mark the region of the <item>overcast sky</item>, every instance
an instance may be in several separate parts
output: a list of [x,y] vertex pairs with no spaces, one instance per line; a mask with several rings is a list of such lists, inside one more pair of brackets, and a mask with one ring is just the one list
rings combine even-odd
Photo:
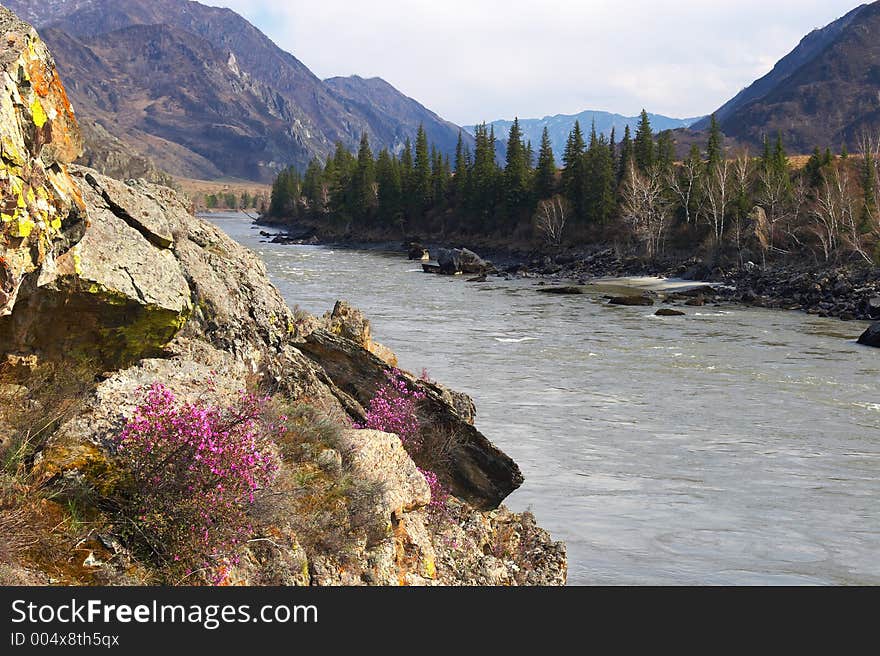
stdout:
[[201,0],[205,3],[232,7],[323,78],[339,75],[379,76],[445,118],[462,125],[504,118],[570,114],[593,108],[634,116],[644,106],[651,112],[682,118],[707,114],[766,72],[810,31],[831,22],[859,4],[851,0],[411,0]]

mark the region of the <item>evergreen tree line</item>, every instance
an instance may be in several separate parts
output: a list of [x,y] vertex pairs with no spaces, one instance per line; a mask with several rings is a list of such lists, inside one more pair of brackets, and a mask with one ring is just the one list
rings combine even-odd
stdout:
[[231,209],[235,210],[239,209],[260,208],[266,209],[266,199],[265,194],[251,193],[247,191],[243,191],[240,195],[231,192],[209,193],[204,196],[204,204],[207,209]]
[[339,143],[324,165],[314,158],[303,175],[292,168],[280,173],[273,186],[269,212],[277,217],[318,219],[352,234],[373,230],[400,235],[485,235],[525,239],[537,237],[554,244],[615,240],[640,244],[648,256],[655,257],[672,241],[677,248],[731,250],[749,256],[785,255],[806,249],[827,260],[852,252],[870,260],[880,231],[878,165],[880,139],[863,137],[859,157],[816,150],[803,169],[793,170],[780,135],[764,141],[763,151],[754,157],[745,150],[729,151],[714,115],[704,149],[694,144],[684,161],[677,161],[672,132],[654,133],[644,109],[634,135],[627,126],[621,139],[598,134],[593,124],[587,137],[577,122],[569,135],[559,171],[546,128],[536,152],[523,136],[517,119],[510,128],[504,163],[497,163],[495,128],[477,125],[473,151],[460,137],[452,161],[429,143],[421,125],[413,145],[408,139],[398,154],[384,149],[375,156],[365,134],[355,155]]

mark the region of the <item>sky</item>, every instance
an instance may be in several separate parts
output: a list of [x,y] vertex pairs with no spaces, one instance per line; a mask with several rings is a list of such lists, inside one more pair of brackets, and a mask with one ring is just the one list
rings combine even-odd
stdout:
[[679,118],[707,115],[769,70],[809,32],[831,22],[859,4],[854,0],[455,0],[201,0],[207,4],[231,7],[322,78],[343,75],[379,76],[441,116],[460,125],[496,120],[576,113],[588,109],[634,115],[642,110]]

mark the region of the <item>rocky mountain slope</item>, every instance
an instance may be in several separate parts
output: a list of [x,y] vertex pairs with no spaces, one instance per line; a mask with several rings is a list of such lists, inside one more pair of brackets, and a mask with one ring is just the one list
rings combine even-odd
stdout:
[[[218,572],[222,582],[244,584],[559,584],[565,581],[564,545],[553,542],[528,514],[514,515],[498,504],[523,481],[517,465],[476,429],[469,398],[402,372],[401,383],[423,396],[422,407],[431,424],[424,440],[443,440],[444,468],[437,473],[454,496],[441,519],[431,513],[429,484],[396,435],[343,428],[365,420],[365,407],[392,368],[393,356],[372,341],[367,320],[343,303],[321,320],[289,309],[267,278],[261,261],[212,225],[193,216],[171,189],[144,182],[123,183],[70,163],[81,153],[81,135],[51,57],[34,30],[0,7],[2,90],[0,94],[0,186],[4,190],[0,235],[0,439],[4,465],[0,478],[0,578],[3,582],[129,584],[164,580],[161,567],[130,550],[109,500],[121,476],[113,438],[133,415],[142,388],[159,381],[182,401],[223,405],[254,384],[283,404],[307,400],[325,419],[342,425],[333,447],[300,451],[299,473],[267,497],[269,518],[253,524],[254,540],[242,544],[232,565]],[[332,479],[374,490],[369,497],[370,532],[335,533],[337,541],[306,540],[306,526],[339,509],[338,491],[317,508],[301,504],[321,499],[317,481]],[[37,373],[47,368],[56,372],[82,370],[84,387],[70,398],[46,398]],[[18,425],[32,413],[43,423],[39,441]],[[26,445],[33,451],[10,471],[10,445]],[[65,519],[72,502],[85,522]],[[93,491],[100,496],[70,497],[70,489]],[[74,411],[53,414],[59,402]]]
[[[313,156],[325,157],[339,140],[354,150],[363,131],[369,135],[374,148],[400,149],[406,137],[414,138],[419,123],[424,123],[430,140],[452,152],[459,130],[387,84],[334,81],[326,85],[301,62],[283,50],[235,12],[184,0],[72,0],[34,5],[27,0],[6,0],[5,5],[34,19],[55,54],[83,123],[97,123],[141,155],[151,157],[172,174],[198,178],[229,176],[266,181],[281,167],[290,164],[302,166]],[[102,142],[92,143],[87,130],[86,152],[95,164],[106,147]],[[140,61],[127,61],[131,52],[150,53]],[[85,61],[92,61],[99,75],[82,69]],[[137,76],[147,66],[163,75]]]
[[[831,24],[806,36],[796,48],[779,62],[770,73],[755,82],[716,111],[723,133],[741,142],[759,146],[764,136],[781,133],[790,151],[807,153],[818,147],[838,148],[845,143],[852,150],[856,148],[859,136],[864,130],[877,131],[880,127],[880,1],[858,7]],[[707,129],[708,123],[704,121],[692,126],[696,130]]]

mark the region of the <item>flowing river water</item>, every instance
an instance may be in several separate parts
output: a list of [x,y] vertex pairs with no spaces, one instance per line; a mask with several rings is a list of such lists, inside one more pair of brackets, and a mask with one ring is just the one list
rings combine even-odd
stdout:
[[419,373],[425,367],[431,378],[471,395],[477,404],[477,427],[520,464],[526,483],[505,502],[514,510],[531,509],[553,536],[568,543],[569,584],[880,584],[880,350],[858,346],[854,341],[867,324],[816,318],[801,313],[730,306],[687,308],[687,317],[653,317],[656,308],[608,306],[600,293],[559,297],[537,293],[534,279],[467,284],[464,279],[428,275],[401,254],[267,243],[245,216],[213,215],[210,219],[238,241],[262,255],[271,278],[288,302],[320,315],[342,298],[363,309],[372,322],[374,338],[396,351],[402,367]]

